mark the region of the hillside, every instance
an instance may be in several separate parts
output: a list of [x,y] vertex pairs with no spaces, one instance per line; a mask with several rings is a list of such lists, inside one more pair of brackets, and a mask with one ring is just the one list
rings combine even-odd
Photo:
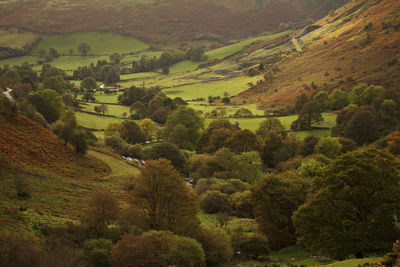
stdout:
[[[396,0],[384,0],[380,1],[354,1],[335,11],[315,23],[314,31],[300,31],[284,46],[286,50],[282,49],[278,53],[281,59],[275,66],[279,69],[273,75],[259,85],[241,94],[236,100],[241,101],[272,104],[277,103],[293,103],[297,95],[302,92],[311,95],[321,90],[331,91],[337,88],[349,89],[361,82],[381,84],[388,88],[395,88],[400,80],[400,66],[399,62],[400,52],[400,2]],[[245,55],[247,59],[255,58],[270,53],[264,49],[256,49]]]
[[8,120],[1,115],[0,120],[0,158],[15,166],[17,166],[25,170],[69,178],[79,179],[77,180],[95,178],[104,176],[110,172],[110,167],[102,161],[90,156],[81,157],[76,154],[72,147],[66,147],[61,139],[57,137],[47,129],[23,116],[18,116],[12,120]]
[[196,1],[192,0],[122,1],[117,0],[79,1],[68,0],[64,1],[59,0],[45,1],[28,0],[26,1],[1,1],[0,20],[0,26],[7,27],[13,26],[17,28],[40,33],[66,33],[82,31],[111,31],[131,35],[152,42],[168,41],[169,42],[201,40],[229,40],[242,38],[266,31],[277,31],[281,23],[303,24],[307,21],[321,18],[331,10],[340,6],[348,0],[327,0],[321,1],[299,0],[295,1],[281,0],[268,1],[264,0],[229,1],[225,0],[212,1],[208,0]]

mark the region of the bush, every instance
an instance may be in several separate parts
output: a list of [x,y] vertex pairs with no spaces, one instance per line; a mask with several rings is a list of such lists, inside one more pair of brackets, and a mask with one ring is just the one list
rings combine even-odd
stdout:
[[83,244],[84,251],[86,258],[89,262],[93,264],[93,266],[103,267],[109,266],[108,262],[108,258],[111,250],[113,247],[111,240],[105,239],[93,239],[89,240],[86,240]]
[[128,146],[126,150],[125,155],[132,158],[141,159],[142,157],[142,146],[138,144],[134,145],[132,145]]
[[220,212],[226,212],[230,210],[230,207],[228,199],[228,195],[220,192],[221,191],[210,190],[205,193],[201,195],[200,200],[199,199],[201,209],[205,212],[208,213],[212,214]]
[[267,239],[265,237],[258,235],[251,235],[251,236],[244,234],[239,234],[234,238],[235,250],[242,256],[251,258],[255,260],[263,256],[267,256],[270,252],[270,251]]
[[196,234],[195,239],[201,244],[203,248],[205,253],[207,266],[216,266],[224,263],[229,262],[232,256],[233,252],[229,237],[224,230],[217,228],[201,227]]
[[40,266],[41,250],[39,241],[35,237],[30,234],[26,233],[15,233],[13,229],[13,231],[9,231],[3,230],[0,234],[0,266],[15,267],[23,267]]
[[119,137],[115,136],[106,136],[104,140],[106,146],[111,147],[114,152],[119,154],[121,155],[125,154],[126,146],[127,148],[127,143]]
[[123,267],[128,266],[144,267],[151,266],[178,266],[201,267],[205,266],[205,260],[204,251],[199,243],[191,238],[181,237],[165,231],[149,231],[139,236],[125,235],[117,244],[111,252],[110,259],[111,266],[119,266]]
[[230,196],[229,201],[229,202],[233,209],[236,216],[247,218],[253,218],[254,216],[253,211],[253,207],[251,201],[251,190],[247,190],[243,192],[238,192]]

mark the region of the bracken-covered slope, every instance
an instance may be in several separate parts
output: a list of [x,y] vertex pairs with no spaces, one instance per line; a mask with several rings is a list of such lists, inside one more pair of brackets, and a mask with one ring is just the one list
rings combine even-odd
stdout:
[[23,116],[18,116],[10,120],[0,115],[0,159],[7,162],[11,165],[22,169],[26,171],[65,178],[84,179],[98,178],[110,173],[110,167],[102,161],[90,156],[79,156],[73,151],[72,147],[64,146],[64,142],[47,129]]
[[[344,88],[349,90],[355,85],[362,82],[380,84],[386,87],[398,88],[400,81],[400,0],[358,0],[347,4],[314,24],[322,27],[304,35],[305,31],[299,33],[285,46],[290,48],[291,52],[280,54],[281,60],[275,65],[280,69],[266,80],[257,86],[240,94],[235,100],[240,101],[275,104],[293,104],[297,95],[303,92],[310,95],[322,90],[332,91],[336,88]],[[253,55],[262,54],[262,50],[255,50]],[[246,57],[252,58],[252,54]]]
[[150,42],[165,41],[190,41],[197,38],[216,39],[237,39],[267,31],[276,31],[281,23],[304,23],[310,19],[314,20],[323,17],[327,12],[344,4],[347,0],[207,0],[78,0],[32,0],[16,1],[0,0],[0,26],[14,26],[20,29],[42,33],[59,33],[83,31],[112,31],[131,35]]

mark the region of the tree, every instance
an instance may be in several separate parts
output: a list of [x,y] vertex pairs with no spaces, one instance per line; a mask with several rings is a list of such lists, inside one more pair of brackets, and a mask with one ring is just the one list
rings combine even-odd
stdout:
[[398,123],[398,107],[397,103],[393,100],[389,100],[387,99],[380,105],[379,114],[379,118],[383,128],[386,129],[392,129],[396,127]]
[[176,169],[180,171],[184,171],[186,162],[186,159],[184,155],[175,145],[166,143],[161,143],[153,146],[145,152],[143,156],[145,160],[157,160],[162,158],[171,161],[171,163]]
[[42,266],[40,257],[42,252],[39,241],[36,237],[29,233],[23,232],[15,232],[15,229],[6,231],[4,228],[0,234],[0,266],[15,267],[31,267]]
[[232,256],[233,252],[232,247],[230,243],[229,237],[224,230],[218,228],[204,227],[200,227],[196,234],[194,238],[201,244],[204,250],[206,258],[206,262],[207,266],[217,266],[224,263],[229,262]]
[[319,123],[323,121],[323,118],[321,114],[321,108],[318,103],[319,102],[313,101],[312,101],[305,103],[299,114],[298,120],[299,122],[300,129],[310,129],[312,124],[315,123]]
[[60,94],[63,94],[66,89],[66,83],[64,79],[61,75],[56,75],[58,76],[52,76],[44,78],[43,83],[44,88],[52,89],[53,90]]
[[136,101],[135,103],[130,106],[130,110],[129,110],[131,114],[135,115],[135,119],[143,119],[146,115],[146,108],[144,104],[140,101]]
[[113,244],[111,240],[105,239],[89,239],[91,240],[87,240],[83,243],[83,247],[87,260],[95,266],[102,267],[107,267],[109,266],[108,259],[110,253],[113,247]]
[[316,137],[312,135],[308,136],[304,139],[299,148],[299,154],[303,156],[308,156],[314,153],[315,146],[316,146],[319,141],[319,137]]
[[113,53],[113,54],[109,56],[110,60],[112,64],[116,64],[120,63],[120,62],[122,58],[122,56],[118,53]]
[[196,215],[199,210],[197,198],[193,191],[187,187],[183,179],[173,167],[170,162],[164,159],[154,161],[146,161],[147,168],[141,170],[141,174],[134,182],[134,187],[132,191],[132,210],[137,218],[138,224],[150,229],[163,230],[169,230],[177,234],[184,235],[188,235],[195,232],[199,224],[199,220]]
[[224,147],[227,142],[228,139],[232,136],[233,132],[231,129],[225,128],[221,128],[219,129],[215,129],[212,133],[209,138],[209,142],[206,150],[207,152],[212,153],[217,151],[223,147]]
[[82,81],[80,85],[82,90],[85,90],[90,92],[97,88],[97,84],[95,79],[91,76],[90,76],[88,77],[87,77]]
[[98,113],[102,113],[104,115],[106,113],[108,113],[108,106],[104,104],[100,104],[102,105],[94,106],[94,109],[97,114]]
[[55,48],[50,48],[49,51],[49,55],[53,58],[58,58],[60,56],[58,52]]
[[241,108],[235,112],[234,117],[239,118],[249,118],[253,117],[253,115],[252,113],[249,109],[245,108]]
[[308,102],[308,98],[306,94],[302,93],[301,95],[297,96],[295,106],[295,112],[298,113],[300,112],[304,105]]
[[329,105],[332,110],[339,110],[345,107],[350,103],[348,94],[346,91],[339,89],[335,89],[331,94],[329,97]]
[[144,119],[139,122],[139,127],[140,127],[142,131],[145,136],[146,140],[152,140],[155,138],[155,134],[156,128],[155,123],[150,119]]
[[341,153],[342,146],[338,138],[326,137],[325,138],[321,138],[315,147],[315,152],[318,153],[322,154],[326,156],[331,159],[334,159],[340,155]]
[[106,191],[96,191],[91,197],[88,202],[88,206],[85,212],[85,221],[88,225],[90,227],[98,231],[102,231],[108,224],[112,222],[117,221],[119,213],[119,206],[117,201],[115,197],[110,193]]
[[264,235],[268,237],[270,247],[275,250],[295,244],[296,240],[295,230],[291,221],[291,217],[293,213],[306,199],[306,195],[309,184],[308,180],[303,179],[294,173],[286,173],[278,175],[268,175],[253,185],[251,192],[251,202],[254,208],[254,213],[258,228]]
[[354,114],[344,128],[344,136],[349,138],[355,141],[359,145],[364,145],[374,141],[379,137],[378,124],[377,118],[375,114],[374,114],[372,110],[364,109],[358,109]]
[[208,190],[208,191],[201,195],[199,200],[201,209],[206,213],[214,214],[220,212],[230,212],[229,197],[228,195],[215,190]]
[[260,149],[260,145],[255,134],[249,130],[245,129],[246,130],[236,131],[234,132],[231,138],[227,139],[226,144],[225,146],[229,148],[232,152],[238,153],[254,151],[259,151]]
[[320,91],[322,92],[318,92],[314,97],[314,100],[319,104],[322,110],[327,110],[329,107],[329,96],[328,92],[324,91]]
[[111,266],[116,267],[134,266],[141,267],[153,266],[157,267],[170,266],[180,266],[205,267],[205,258],[204,251],[199,243],[191,238],[183,237],[175,235],[170,232],[160,231],[150,231],[138,236],[126,235],[120,240],[112,251],[110,257]]
[[179,148],[191,149],[195,149],[194,148],[200,136],[200,132],[204,127],[204,119],[197,114],[194,109],[181,107],[176,110],[168,119],[164,132],[165,138],[169,141],[173,143],[177,141],[172,133],[174,133],[174,129],[176,126],[181,125],[185,127],[187,131],[185,135],[181,137],[184,139],[179,141],[180,145],[183,145]]
[[277,133],[283,135],[281,136],[285,136],[286,129],[285,128],[282,124],[279,119],[272,117],[266,120],[262,121],[259,126],[258,130],[256,132],[257,136],[259,136],[263,139],[265,139],[270,131],[274,131]]
[[136,122],[130,120],[126,120],[121,123],[120,134],[121,138],[130,144],[136,144],[141,143],[145,141],[145,137],[141,130],[139,126]]
[[84,56],[86,56],[91,49],[91,47],[86,43],[85,42],[81,43],[78,47],[78,51]]
[[82,130],[75,130],[72,142],[75,147],[75,149],[77,154],[85,155],[87,151],[88,147],[87,141],[87,137],[86,133]]
[[36,94],[29,97],[29,101],[35,106],[39,113],[40,113],[46,118],[47,122],[52,123],[59,119],[62,113],[64,105],[61,98],[57,92],[53,90],[49,89],[45,89],[40,91]]
[[307,201],[293,214],[293,220],[299,243],[311,248],[321,250],[324,254],[338,258],[342,258],[352,254],[362,257],[363,253],[387,251],[395,240],[399,238],[400,232],[395,226],[393,214],[398,214],[400,206],[400,193],[399,164],[391,155],[384,151],[371,148],[367,148],[345,154],[331,163],[325,173],[324,177],[319,179],[315,187],[307,197]]
[[199,139],[197,143],[197,150],[200,151],[207,151],[209,144],[209,139],[214,130],[225,128],[233,131],[233,127],[229,120],[225,119],[216,119],[218,120],[213,120],[208,126],[201,134]]

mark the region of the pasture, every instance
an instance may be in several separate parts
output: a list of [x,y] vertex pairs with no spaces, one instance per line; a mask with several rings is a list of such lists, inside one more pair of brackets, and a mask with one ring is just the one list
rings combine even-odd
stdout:
[[9,47],[15,49],[21,49],[26,45],[31,45],[39,36],[31,32],[20,32],[20,31],[16,29],[12,29],[10,30],[0,30],[0,47]]
[[[95,96],[97,102],[106,103],[118,103],[118,95],[122,93],[114,94],[107,95],[102,92],[97,92],[95,93],[94,94],[94,98]],[[78,99],[80,99],[81,100],[83,96],[82,92],[81,94],[78,95]],[[79,83],[80,85],[80,82]]]
[[37,56],[39,48],[43,48],[47,50],[51,48],[56,48],[60,54],[71,55],[71,48],[72,50],[72,55],[79,55],[78,46],[82,43],[87,43],[91,48],[87,55],[108,55],[116,52],[122,54],[138,52],[147,49],[149,46],[145,43],[135,38],[109,32],[80,32],[82,33],[63,34],[45,35],[42,40],[35,47],[31,53]]
[[[122,117],[122,113],[126,112],[129,113],[129,108],[128,106],[118,105],[107,105],[108,111],[107,113],[106,111],[106,115],[111,115],[119,117],[123,118]],[[95,112],[94,107],[98,105],[100,105],[96,103],[82,103],[81,106],[82,107],[84,111]]]
[[99,130],[106,129],[109,124],[112,123],[120,123],[124,121],[124,119],[120,118],[109,117],[97,115],[78,112],[76,114],[77,121],[79,125],[84,127],[87,128],[95,129]]
[[209,60],[216,59],[223,59],[236,53],[241,51],[242,50],[247,46],[257,41],[264,41],[269,40],[283,36],[289,33],[288,31],[284,31],[286,32],[281,32],[276,34],[272,34],[263,36],[260,36],[242,41],[241,41],[237,43],[219,48],[209,51],[205,53],[207,56]]
[[175,87],[164,89],[163,92],[167,94],[171,98],[180,97],[185,100],[190,100],[200,98],[206,98],[209,96],[218,96],[222,97],[224,94],[224,92],[228,92],[232,96],[236,95],[241,92],[246,90],[250,86],[246,85],[250,82],[255,83],[263,77],[261,75],[253,77],[243,76],[234,78],[216,81],[199,83],[195,84]]

